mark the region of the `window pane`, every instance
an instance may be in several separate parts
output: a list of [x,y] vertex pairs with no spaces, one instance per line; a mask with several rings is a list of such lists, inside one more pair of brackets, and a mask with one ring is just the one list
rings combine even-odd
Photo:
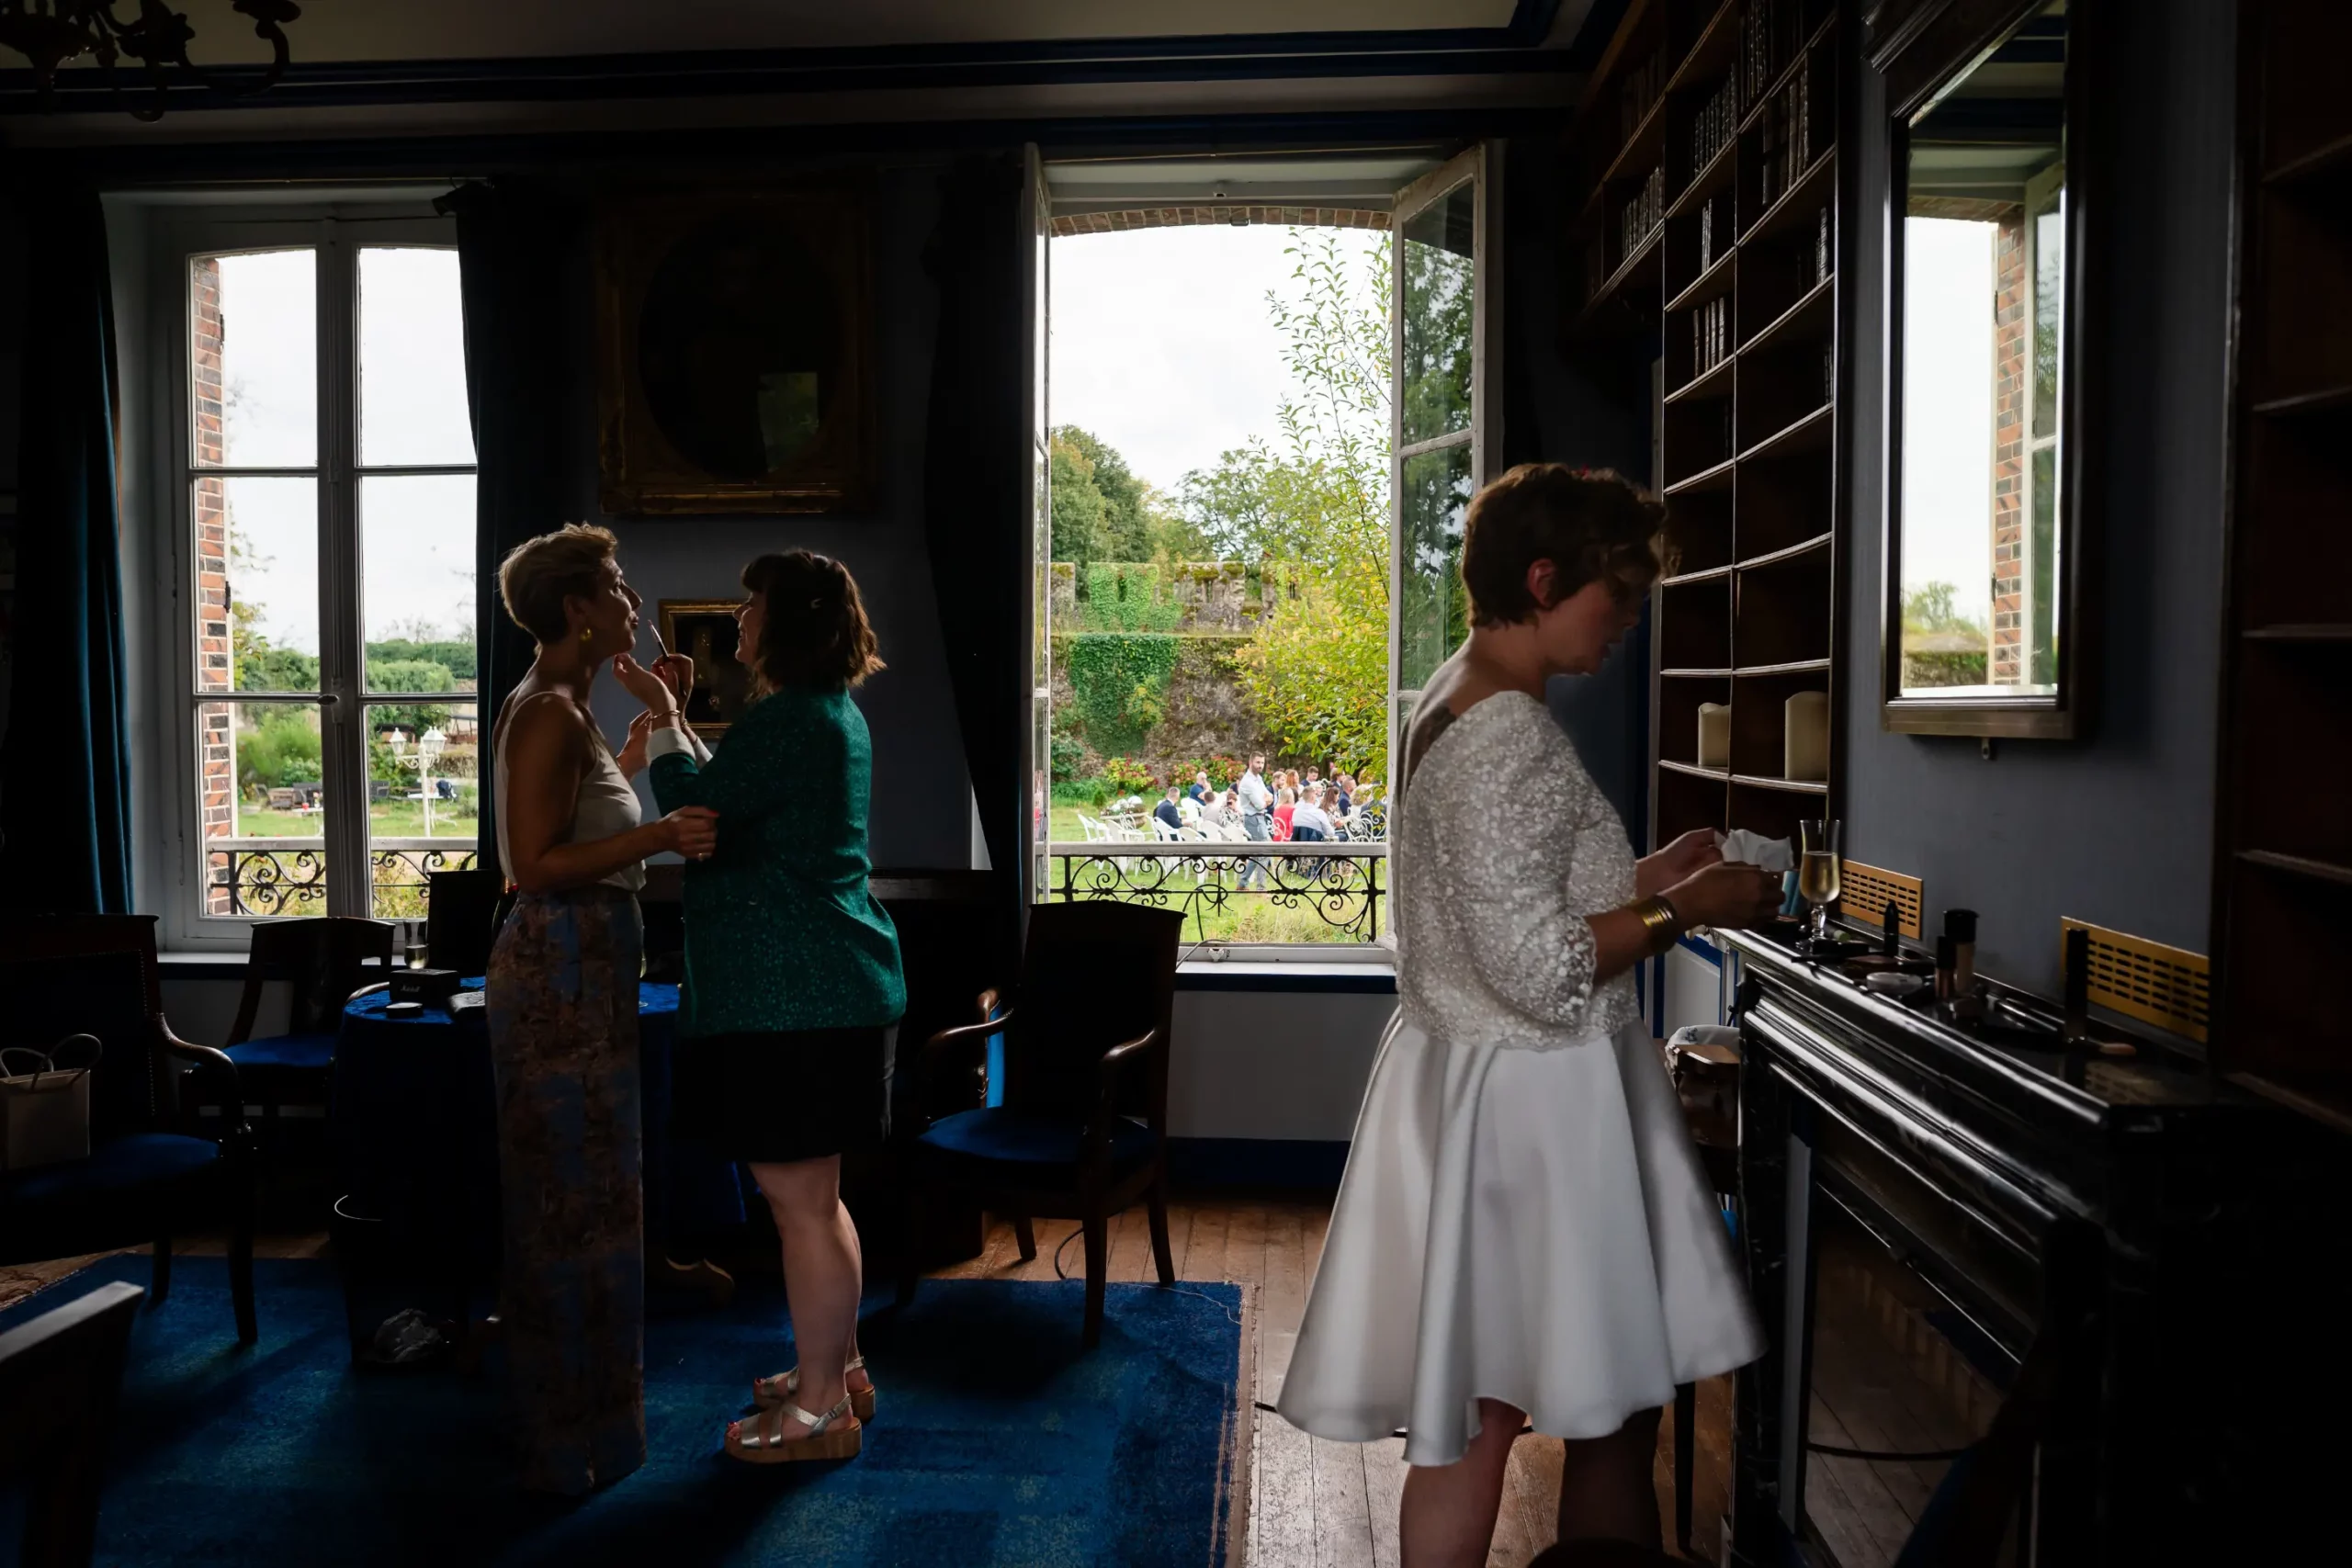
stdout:
[[1466,598],[1460,581],[1459,566],[1465,509],[1470,497],[1471,446],[1465,442],[1410,457],[1402,464],[1401,521],[1402,537],[1401,601],[1399,608],[1400,689],[1418,690],[1466,637]]
[[314,251],[301,249],[194,257],[190,265],[192,461],[196,467],[308,467],[315,464],[317,446],[316,268]]
[[360,398],[359,417],[360,461],[364,466],[471,464],[474,460],[466,384],[458,255],[454,249],[368,247],[358,254]]
[[191,480],[198,613],[199,691],[315,691],[320,687],[316,482],[307,478],[202,477]]
[[480,807],[480,736],[473,705],[461,702],[371,705],[367,711],[369,855],[375,915],[380,918],[422,918],[425,913],[425,878],[431,871],[471,868],[475,863]]
[[218,702],[199,703],[197,712],[199,821],[203,862],[204,913],[209,916],[307,916],[326,914],[327,878],[322,851],[325,810],[319,710],[311,705]]
[[469,475],[363,477],[359,489],[367,686],[375,692],[471,691],[476,678],[475,608],[475,478]]
[[1409,219],[1403,230],[1402,440],[1407,445],[1469,428],[1472,414],[1472,367],[1474,317],[1475,184],[1466,182]]

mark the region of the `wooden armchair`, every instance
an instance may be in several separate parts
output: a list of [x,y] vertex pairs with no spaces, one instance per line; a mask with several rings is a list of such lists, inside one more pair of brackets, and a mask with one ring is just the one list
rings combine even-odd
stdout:
[[104,1285],[0,1336],[0,1481],[21,1479],[26,1503],[18,1561],[28,1568],[85,1568],[94,1558],[105,1457],[113,1429],[131,1320],[141,1291],[117,1281]]
[[[952,1194],[1012,1218],[1025,1259],[1035,1258],[1034,1217],[1080,1220],[1085,1237],[1086,1287],[1083,1344],[1092,1348],[1100,1340],[1108,1265],[1108,1221],[1140,1200],[1147,1201],[1157,1272],[1163,1286],[1175,1283],[1167,1222],[1167,1088],[1174,976],[1182,921],[1182,913],[1103,901],[1041,905],[1031,911],[1022,981],[1010,1009],[987,1021],[942,1031],[925,1043],[918,1068],[917,1106],[932,1104],[927,1086],[943,1069],[960,1065],[966,1072],[992,1034],[1005,1037],[1002,1105],[963,1110],[933,1120],[920,1109],[908,1164],[909,1235],[920,1234],[920,1208],[926,1190]],[[899,1301],[911,1301],[919,1273],[911,1250],[901,1264]],[[981,996],[982,1017],[997,1013],[996,996]]]
[[[252,1145],[237,1066],[224,1052],[180,1040],[162,1014],[153,916],[0,917],[0,1045],[51,1046],[70,1033],[97,1036],[105,1051],[91,1078],[92,1153],[87,1158],[0,1173],[0,1264],[39,1261],[145,1244],[153,1245],[152,1306],[169,1294],[172,1239],[196,1223],[224,1224],[230,1228],[229,1264],[238,1338],[249,1344],[256,1338],[251,1266],[254,1185]],[[220,1108],[216,1136],[195,1136],[192,1107],[179,1098],[181,1064],[192,1064],[185,1087]]]
[[[240,1071],[242,1086],[262,1105],[265,1129],[274,1144],[281,1104],[326,1105],[330,1100],[334,1056],[345,1002],[367,984],[389,980],[395,929],[388,922],[348,916],[264,921],[254,926],[240,1005],[224,1051]],[[266,987],[274,981],[291,984],[288,1030],[257,1039],[253,1034]]]

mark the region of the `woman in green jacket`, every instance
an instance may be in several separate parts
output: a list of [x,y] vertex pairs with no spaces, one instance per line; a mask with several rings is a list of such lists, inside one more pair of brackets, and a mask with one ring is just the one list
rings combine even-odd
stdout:
[[726,1451],[750,1463],[844,1458],[857,1453],[874,1395],[854,1340],[863,1268],[857,1234],[838,1193],[842,1156],[874,1149],[887,1132],[895,1031],[906,1001],[896,931],[868,888],[869,731],[849,691],[883,667],[854,581],[840,563],[805,550],[758,558],[744,570],[738,649],[759,695],[707,761],[699,761],[674,694],[691,684],[691,666],[674,658],[661,673],[624,665],[628,688],[648,705],[646,752],[656,797],[666,812],[692,805],[714,808],[721,823],[714,853],[684,871],[685,963],[673,1115],[677,1127],[750,1167],[779,1231],[797,1368],[752,1382],[760,1415],[729,1426]]

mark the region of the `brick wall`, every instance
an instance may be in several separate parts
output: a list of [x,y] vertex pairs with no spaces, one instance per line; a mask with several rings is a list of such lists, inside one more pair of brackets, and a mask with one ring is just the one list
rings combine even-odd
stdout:
[[[226,691],[233,688],[229,607],[228,520],[224,481],[200,478],[192,496],[198,614],[199,691]],[[192,265],[192,457],[196,466],[217,465],[224,460],[222,355],[223,333],[218,263],[205,257]],[[199,709],[200,832],[207,840],[234,836],[236,829],[233,707],[212,703]],[[215,885],[207,892],[207,914],[230,913],[230,889]]]
[[1270,224],[1387,231],[1391,216],[1385,211],[1350,209],[1216,203],[1125,209],[1057,217],[1053,220],[1053,233],[1058,237],[1177,226]]
[[2028,514],[2026,436],[2028,433],[2031,307],[2026,226],[2020,208],[2009,207],[2002,213],[1996,239],[1995,405],[1992,557],[1992,651],[1988,680],[1994,685],[2015,685],[2025,682],[2025,546]]

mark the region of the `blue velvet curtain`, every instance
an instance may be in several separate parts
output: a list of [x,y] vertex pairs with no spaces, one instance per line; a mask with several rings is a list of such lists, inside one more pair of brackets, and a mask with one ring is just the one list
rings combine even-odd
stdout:
[[11,908],[69,913],[131,913],[130,781],[116,466],[117,388],[107,239],[100,200],[89,188],[28,190],[18,200],[29,247],[24,312],[16,609],[12,688],[6,739],[0,747],[1,896]]
[[1023,173],[1016,154],[960,160],[942,179],[940,214],[924,253],[924,266],[940,291],[940,310],[928,409],[923,479],[928,549],[967,766],[999,888],[1000,957],[1017,945],[1031,806],[1024,757],[1030,716],[1029,628],[1022,623],[1031,551],[1026,411],[1032,390],[1023,385],[1023,300],[1028,276],[1019,224]]
[[[497,567],[513,546],[562,525],[571,491],[566,481],[563,419],[568,409],[571,336],[563,285],[579,220],[576,209],[526,180],[466,186],[441,199],[437,207],[456,219],[460,263],[466,365],[477,466],[477,616],[482,734],[490,735],[503,699],[528,669],[534,655],[534,641],[505,615],[498,590]],[[485,788],[481,797],[480,837],[483,864],[495,864],[495,792]]]

